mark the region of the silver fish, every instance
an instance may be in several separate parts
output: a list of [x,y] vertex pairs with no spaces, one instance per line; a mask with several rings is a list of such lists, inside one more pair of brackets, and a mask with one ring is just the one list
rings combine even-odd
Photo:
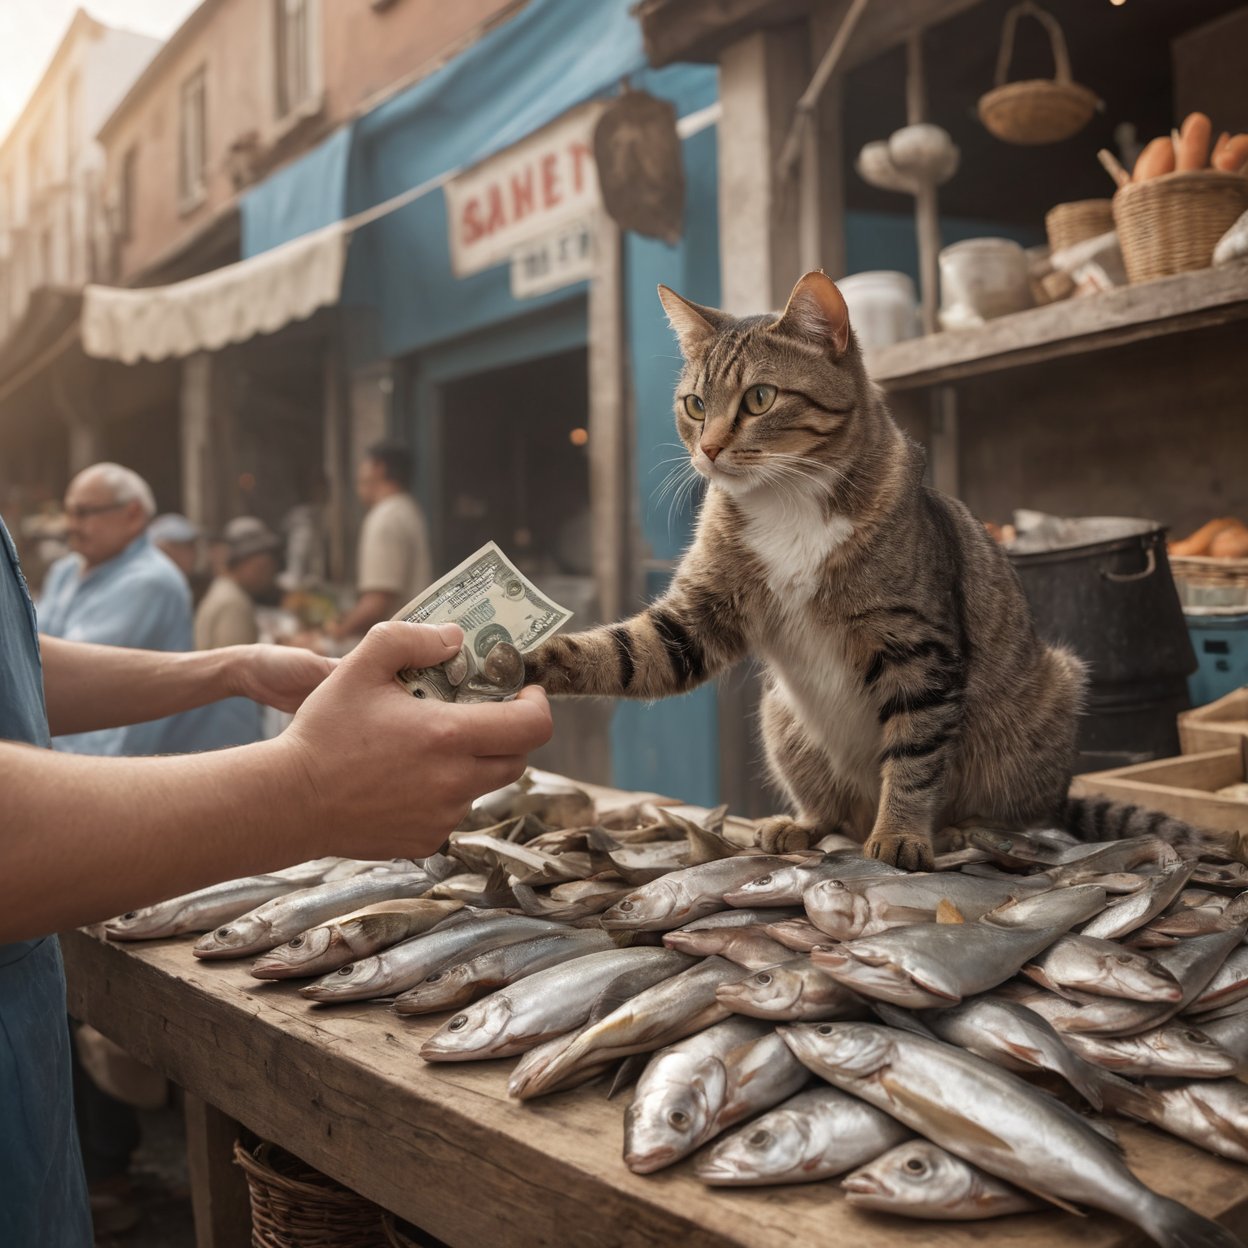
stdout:
[[732,1018],[655,1054],[641,1077],[625,1119],[624,1160],[634,1173],[652,1173],[681,1159],[730,1126],[795,1094],[809,1079],[809,1073],[770,1026],[748,1020]]
[[1201,1018],[1199,1028],[1225,1051],[1233,1055],[1240,1064],[1241,1069],[1248,1070],[1248,1009],[1216,1019]]
[[407,940],[380,953],[343,966],[335,972],[299,989],[300,995],[314,1001],[335,1002],[358,1000],[395,995],[414,987],[432,972],[453,959],[489,948],[550,933],[567,931],[562,925],[525,916],[462,910],[438,930]]
[[977,1220],[1042,1209],[1043,1203],[924,1139],[904,1142],[843,1179],[841,1185],[850,1206],[914,1218],[949,1221]]
[[1071,888],[1062,891],[1064,910],[1055,905],[1048,907],[1049,926],[1041,928],[1003,927],[985,920],[962,924],[918,923],[832,947],[812,950],[811,961],[854,992],[910,1008],[945,1007],[1001,984],[1072,925],[1083,920],[1104,902],[1104,891],[1093,887],[1087,892]]
[[588,856],[574,853],[556,854],[544,853],[523,844],[518,844],[492,836],[487,832],[453,834],[450,852],[458,855],[467,854],[478,869],[503,868],[514,881],[531,886],[565,882],[585,878],[591,871]]
[[742,855],[698,865],[673,872],[642,887],[615,904],[603,914],[601,921],[605,929],[666,931],[724,907],[723,894],[786,863],[787,859],[758,855]]
[[1199,995],[1185,1007],[1184,1014],[1199,1015],[1212,1010],[1219,1010],[1248,998],[1248,946],[1241,945],[1232,950],[1213,977]]
[[191,950],[196,957],[207,959],[233,958],[266,952],[314,926],[374,902],[404,897],[418,897],[430,889],[432,882],[423,871],[407,874],[381,871],[328,882],[278,897],[202,936]]
[[1143,889],[1111,904],[1083,928],[1083,935],[1099,939],[1117,940],[1147,923],[1160,914],[1172,903],[1185,886],[1195,867],[1195,863],[1189,862],[1177,866],[1163,875],[1155,878]]
[[715,1186],[748,1186],[813,1182],[837,1175],[877,1157],[909,1136],[908,1130],[889,1115],[826,1084],[802,1091],[716,1144],[696,1163],[695,1174],[704,1183]]
[[695,932],[713,929],[761,927],[789,918],[804,917],[804,911],[797,907],[751,909],[741,908],[722,910],[692,921],[672,930],[680,932]]
[[763,929],[767,934],[793,952],[807,953],[817,946],[827,944],[829,938],[806,918],[794,918],[769,924]]
[[1181,864],[1182,860],[1173,846],[1155,837],[1144,836],[1107,842],[1079,844],[1059,853],[1058,858],[1059,866],[1053,869],[1054,882],[1060,886],[1089,882],[1099,875],[1136,871],[1140,867],[1148,866],[1168,870]]
[[664,934],[663,943],[668,947],[697,956],[719,955],[745,968],[754,970],[771,966],[787,959],[792,952],[757,928],[744,928],[730,927],[706,929],[695,931],[676,930]]
[[[612,1061],[638,1053],[650,1052],[702,1030],[728,1017],[730,1011],[716,1000],[715,991],[720,984],[743,977],[748,972],[723,958],[712,957],[633,996],[605,1017],[585,1028],[574,1040],[541,1063],[520,1063],[513,1072],[508,1086],[511,1096],[527,1099],[576,1085]],[[664,950],[674,958],[687,956]]]
[[789,1026],[779,1029],[798,1057],[820,1077],[884,1110],[933,1142],[999,1178],[1062,1206],[1084,1205],[1110,1212],[1138,1226],[1165,1248],[1243,1248],[1237,1236],[1180,1204],[1154,1193],[1132,1175],[1116,1149],[1073,1110],[1014,1075],[951,1046],[892,1029],[863,1023],[821,1023]]
[[801,957],[764,968],[745,978],[719,986],[716,995],[720,1003],[735,1013],[775,1021],[789,1021],[862,1017],[864,1009],[862,1000],[812,963],[809,958]]
[[1042,986],[1059,994],[1072,991],[1144,1001],[1176,1001],[1182,998],[1182,989],[1169,971],[1146,955],[1128,950],[1113,942],[1092,938],[1085,934],[1066,934],[1022,969],[1022,973]]
[[493,993],[456,1014],[422,1044],[419,1055],[427,1061],[479,1060],[518,1055],[553,1037],[575,1029],[585,1021],[599,992],[621,973],[633,967],[665,958],[665,951],[648,947],[593,952],[538,972]]
[[445,965],[434,971],[415,987],[399,995],[394,1004],[395,1012],[402,1015],[424,1014],[458,1007],[534,973],[587,954],[616,948],[607,933],[572,929],[500,946]]
[[592,824],[595,819],[595,804],[589,794],[561,776],[530,769],[520,780],[479,798],[474,806],[474,811],[480,812],[495,823],[527,814],[533,814],[551,827],[577,827]]
[[1066,1044],[1075,1052],[1090,1062],[1123,1076],[1213,1078],[1234,1075],[1241,1065],[1240,1061],[1202,1030],[1182,1022],[1171,1022],[1149,1031],[1122,1037],[1067,1035]]
[[817,858],[808,862],[790,863],[777,867],[768,873],[724,894],[724,899],[729,905],[743,907],[800,905],[805,890],[821,880],[891,876],[903,874],[902,870],[874,859],[839,855],[829,858]]
[[1241,862],[1225,862],[1213,863],[1201,860],[1197,865],[1191,877],[1191,882],[1196,885],[1217,889],[1224,889],[1236,892],[1248,889],[1248,865]]
[[1248,1165],[1248,1086],[1238,1079],[1226,1079],[1150,1083],[1147,1097],[1135,1099],[1132,1104],[1120,1107],[1122,1112],[1158,1127],[1203,1149]]
[[112,940],[139,940],[163,938],[208,930],[233,920],[266,902],[297,890],[301,885],[279,874],[269,874],[228,881],[118,916],[105,924],[105,934]]
[[1014,1002],[982,996],[945,1011],[933,1011],[924,1015],[923,1021],[937,1037],[1009,1070],[1022,1071],[1037,1069],[1050,1071],[1060,1076],[1097,1110],[1102,1109],[1102,1073],[1069,1049],[1057,1031],[1038,1014]]
[[264,954],[254,963],[250,974],[259,979],[279,979],[323,975],[357,958],[369,956],[409,938],[427,932],[461,909],[462,902],[402,898],[372,904],[304,932]]

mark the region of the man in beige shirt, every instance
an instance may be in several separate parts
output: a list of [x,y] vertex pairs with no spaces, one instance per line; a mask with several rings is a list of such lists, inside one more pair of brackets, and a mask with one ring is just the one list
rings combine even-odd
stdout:
[[200,650],[255,643],[259,638],[255,609],[255,599],[272,591],[279,566],[278,553],[282,547],[282,540],[256,517],[239,517],[228,524],[224,532],[225,568],[214,580],[196,612],[194,624],[195,647]]
[[326,626],[328,636],[337,642],[364,634],[373,624],[390,619],[399,609],[430,583],[433,574],[424,514],[408,490],[413,468],[411,452],[401,444],[382,442],[371,447],[361,463],[357,476],[357,495],[369,509],[361,529],[358,551],[358,599],[349,612]]

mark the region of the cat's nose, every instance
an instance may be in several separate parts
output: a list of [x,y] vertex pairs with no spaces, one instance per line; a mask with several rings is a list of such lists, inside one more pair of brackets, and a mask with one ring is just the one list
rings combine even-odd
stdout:
[[721,445],[704,441],[700,443],[700,448],[705,455],[713,462],[721,452],[723,448]]

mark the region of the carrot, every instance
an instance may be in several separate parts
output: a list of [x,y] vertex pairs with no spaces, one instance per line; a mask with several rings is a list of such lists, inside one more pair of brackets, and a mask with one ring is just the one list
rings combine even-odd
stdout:
[[1192,171],[1204,168],[1208,161],[1212,130],[1210,119],[1202,113],[1193,112],[1184,120],[1177,152],[1176,171]]
[[1229,172],[1240,172],[1248,160],[1248,134],[1237,134],[1228,141],[1217,156],[1214,162],[1215,167],[1221,170]]
[[1168,135],[1151,140],[1137,159],[1132,176],[1132,182],[1139,182],[1175,171],[1175,156],[1173,143]]
[[1183,556],[1200,556],[1208,554],[1213,541],[1224,530],[1237,527],[1240,522],[1233,517],[1222,517],[1211,520],[1185,539],[1169,543],[1169,552],[1174,555]]

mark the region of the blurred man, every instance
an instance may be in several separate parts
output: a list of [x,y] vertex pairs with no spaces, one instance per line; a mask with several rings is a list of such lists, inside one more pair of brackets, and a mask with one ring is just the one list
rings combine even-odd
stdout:
[[358,599],[352,610],[326,626],[327,635],[337,642],[361,635],[376,623],[387,620],[432,580],[431,562],[424,514],[408,490],[413,471],[411,450],[397,443],[381,442],[369,448],[357,474],[357,495],[369,509],[361,529],[358,551]]
[[200,531],[188,518],[178,513],[166,513],[156,517],[149,526],[149,535],[154,545],[173,561],[190,583],[199,564]]
[[[148,530],[157,508],[150,487],[135,471],[114,463],[100,463],[83,470],[72,480],[64,497],[68,539],[72,553],[49,568],[40,603],[40,631],[55,638],[163,651],[184,651],[192,648],[191,593],[183,574],[154,545]],[[58,737],[53,747],[71,753],[103,755],[150,755],[167,751],[174,720],[168,719]]]
[[196,613],[194,624],[195,648],[201,650],[258,642],[259,634],[255,609],[257,600],[269,597],[273,592],[279,567],[278,553],[283,545],[281,538],[256,517],[239,517],[228,524],[224,530],[225,568],[214,580]]

